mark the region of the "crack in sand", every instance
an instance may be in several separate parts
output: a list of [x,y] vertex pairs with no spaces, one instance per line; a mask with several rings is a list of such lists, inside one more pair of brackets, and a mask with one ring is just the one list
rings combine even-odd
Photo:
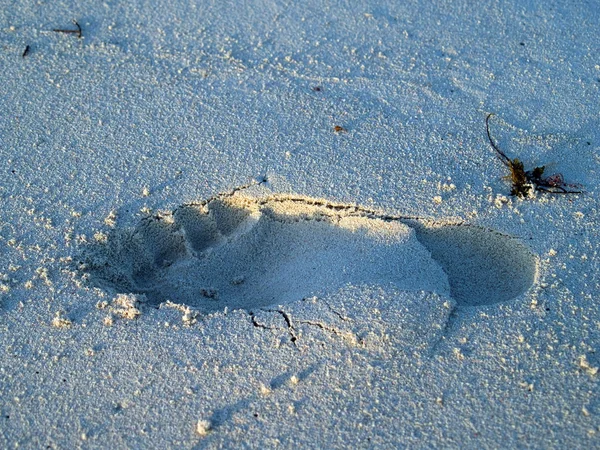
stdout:
[[[350,322],[354,321],[352,319],[348,317],[343,315],[333,308],[328,302],[321,300],[333,314],[335,314],[338,318],[342,320],[343,321]],[[308,299],[303,299],[304,302]],[[316,298],[317,297],[313,298],[316,299]]]
[[[285,326],[270,326],[260,321],[254,311],[249,311],[248,314],[250,316],[252,324],[255,328],[272,331],[286,331],[290,337],[290,342],[296,346],[301,336],[298,332],[296,325],[304,325],[317,328],[348,341],[353,344],[356,344],[357,340],[353,332],[339,329],[316,320],[308,319],[293,319],[292,314],[282,309],[266,309],[262,308],[257,311],[262,312],[275,314],[283,319]],[[309,300],[315,302],[317,299],[321,303],[326,306],[327,310],[333,314],[338,319],[342,322],[354,322],[354,320],[341,314],[331,307],[326,301],[314,297]]]
[[324,331],[328,332],[349,342],[356,345],[357,341],[356,337],[353,333],[339,330],[333,327],[330,327],[320,322],[305,320],[301,320],[297,322],[300,324],[316,327]]
[[290,316],[285,311],[281,310],[271,310],[263,309],[261,310],[267,312],[278,313],[283,318],[287,326],[287,330],[290,336],[290,343],[291,341],[296,347],[298,338]]

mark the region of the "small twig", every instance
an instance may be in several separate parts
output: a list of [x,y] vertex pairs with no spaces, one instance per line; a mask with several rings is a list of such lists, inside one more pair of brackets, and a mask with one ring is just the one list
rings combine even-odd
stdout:
[[73,20],[74,25],[77,27],[77,30],[65,29],[54,29],[52,30],[53,32],[69,34],[77,34],[77,38],[82,38],[82,31],[81,27],[76,20]]
[[496,144],[491,136],[489,128],[489,118],[495,114],[491,113],[486,117],[486,130],[489,141],[494,150],[498,153],[503,163],[510,168],[511,166],[511,161],[506,155],[504,152],[502,152]]
[[25,48],[25,49],[22,54],[22,58],[24,58],[29,54],[30,50],[30,46],[28,44]]

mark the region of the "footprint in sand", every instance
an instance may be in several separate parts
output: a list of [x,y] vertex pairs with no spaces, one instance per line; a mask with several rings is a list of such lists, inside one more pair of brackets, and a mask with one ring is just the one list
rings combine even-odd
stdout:
[[134,229],[116,230],[106,242],[87,249],[84,268],[93,284],[122,293],[144,294],[150,304],[157,305],[168,300],[175,303],[184,304],[206,313],[226,309],[252,309],[295,301],[310,296],[331,293],[347,285],[374,284],[381,285],[392,284],[401,290],[428,291],[452,297],[459,306],[478,306],[511,300],[524,292],[533,284],[536,274],[536,258],[523,244],[513,238],[494,231],[473,226],[428,224],[423,220],[383,215],[357,206],[337,204],[311,198],[276,195],[260,199],[238,195],[220,196],[204,202],[184,205],[173,211],[142,220]]

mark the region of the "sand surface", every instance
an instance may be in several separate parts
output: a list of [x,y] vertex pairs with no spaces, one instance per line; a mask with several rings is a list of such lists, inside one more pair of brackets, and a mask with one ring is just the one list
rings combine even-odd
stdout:
[[[253,2],[115,1],[0,2],[0,155],[3,159],[0,198],[0,448],[589,448],[600,446],[599,352],[600,332],[598,253],[600,145],[600,6],[592,2],[394,2],[259,1]],[[512,197],[507,169],[487,140],[486,118],[491,112],[490,132],[499,148],[531,169],[545,165],[545,174],[561,173],[566,188],[584,193],[554,195],[537,192],[530,198]]]

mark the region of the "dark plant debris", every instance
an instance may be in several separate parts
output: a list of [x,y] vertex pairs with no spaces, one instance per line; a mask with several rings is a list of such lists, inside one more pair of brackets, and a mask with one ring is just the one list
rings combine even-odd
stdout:
[[533,170],[525,171],[523,163],[517,158],[511,160],[496,144],[491,136],[489,128],[489,118],[495,114],[491,113],[486,116],[486,130],[489,141],[492,147],[497,153],[500,159],[510,170],[510,175],[504,177],[512,182],[511,196],[512,195],[522,198],[531,197],[534,191],[551,194],[581,194],[582,190],[572,190],[579,188],[579,185],[568,184],[564,182],[562,174],[558,173],[545,177],[543,175],[546,166],[536,167]]
[[69,34],[76,34],[78,38],[82,38],[82,31],[81,27],[76,20],[73,20],[74,25],[78,28],[76,30],[70,29],[54,29],[52,30],[53,32]]
[[31,48],[30,45],[26,45],[26,46],[22,54],[22,58],[25,58],[29,53]]

